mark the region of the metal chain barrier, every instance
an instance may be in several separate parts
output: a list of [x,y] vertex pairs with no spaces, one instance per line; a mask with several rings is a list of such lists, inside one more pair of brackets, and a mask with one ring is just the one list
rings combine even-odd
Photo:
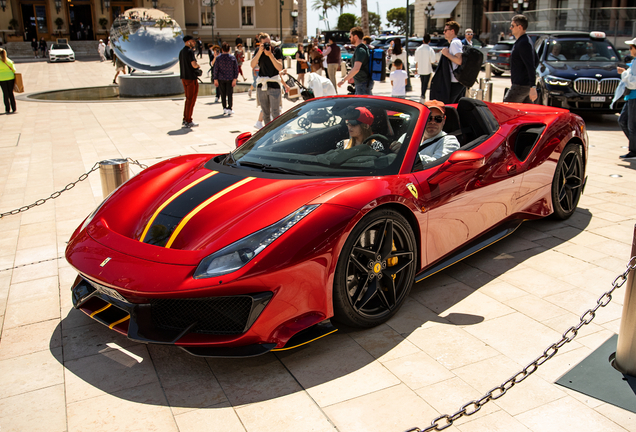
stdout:
[[[31,204],[6,212],[0,214],[0,219],[4,218],[4,217],[21,213],[26,211],[32,208],[45,204],[49,200],[58,198],[62,193],[71,189],[76,186],[76,184],[87,179],[90,174],[98,169],[99,169],[100,164],[98,161],[90,170],[83,174],[75,181],[68,184],[62,189],[53,193],[47,198],[38,200]],[[147,165],[143,164],[138,161],[129,157],[125,159],[135,165],[139,166],[142,170],[147,168]]]
[[612,288],[601,296],[597,301],[596,306],[588,310],[580,316],[580,321],[576,326],[572,326],[563,333],[561,340],[551,345],[544,350],[543,354],[538,357],[519,372],[508,379],[499,386],[492,389],[479,399],[471,401],[462,406],[458,411],[451,415],[445,414],[434,419],[429,426],[423,429],[416,427],[407,430],[404,432],[418,432],[441,431],[451,426],[453,422],[464,416],[470,416],[476,413],[489,401],[498,399],[501,397],[516,384],[520,383],[537,370],[545,362],[555,356],[560,348],[567,343],[571,342],[577,335],[580,329],[585,325],[590,324],[595,317],[599,308],[607,306],[612,299],[612,293],[618,288],[622,287],[625,283],[630,272],[636,268],[636,255],[629,260],[625,273],[616,277],[612,284]]

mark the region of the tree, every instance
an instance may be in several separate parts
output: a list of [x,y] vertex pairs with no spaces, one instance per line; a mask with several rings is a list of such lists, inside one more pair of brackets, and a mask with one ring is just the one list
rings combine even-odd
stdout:
[[406,31],[406,7],[396,8],[392,9],[387,12],[387,20],[390,26],[398,28],[400,33],[404,34]]
[[356,1],[357,0],[336,0],[336,4],[339,6],[340,10],[340,15],[344,14],[343,13],[343,10],[345,6],[351,6],[355,5]]
[[[381,16],[373,12],[368,12],[369,20],[369,35],[376,35],[380,33],[381,23]],[[357,16],[355,24],[357,26],[361,26],[361,19]]]
[[[314,0],[312,4],[312,10],[322,10],[323,12],[323,16],[326,20],[328,10],[331,9],[336,8],[338,5],[338,1],[340,0]],[[327,20],[327,24],[328,26],[328,22]]]
[[364,35],[368,35],[370,34],[369,29],[369,16],[368,9],[367,0],[361,0],[361,25]]
[[298,3],[298,42],[303,44],[306,34],[306,21],[306,0],[299,0]]
[[359,19],[356,15],[349,13],[345,13],[340,15],[338,19],[337,28],[339,30],[348,31],[352,28],[358,25]]

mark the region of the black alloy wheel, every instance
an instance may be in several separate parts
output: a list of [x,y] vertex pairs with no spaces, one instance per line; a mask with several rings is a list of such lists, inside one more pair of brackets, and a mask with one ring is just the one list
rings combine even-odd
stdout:
[[583,168],[581,152],[581,148],[579,144],[569,143],[564,149],[557,165],[552,185],[552,200],[554,211],[553,216],[557,219],[563,220],[569,218],[575,211],[579,201],[582,192],[583,180]]
[[356,327],[372,327],[383,323],[396,313],[405,300],[414,282],[417,260],[416,243],[412,228],[403,216],[393,210],[378,210],[367,215],[356,225],[346,242],[339,258],[334,281],[334,319],[340,323]]

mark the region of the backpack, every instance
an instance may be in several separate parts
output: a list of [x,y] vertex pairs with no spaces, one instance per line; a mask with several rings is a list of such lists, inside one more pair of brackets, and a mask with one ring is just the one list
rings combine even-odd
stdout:
[[385,72],[385,52],[381,49],[374,49],[369,51],[369,73],[373,81],[381,81]]
[[470,45],[464,45],[462,55],[462,64],[455,69],[453,73],[458,82],[468,88],[472,87],[476,81],[483,62],[483,53],[478,49]]

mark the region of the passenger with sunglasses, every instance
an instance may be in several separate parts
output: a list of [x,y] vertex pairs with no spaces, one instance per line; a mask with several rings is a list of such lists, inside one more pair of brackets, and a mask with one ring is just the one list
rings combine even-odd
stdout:
[[436,100],[430,100],[423,104],[428,107],[430,111],[429,117],[424,131],[423,140],[419,148],[419,154],[422,164],[426,164],[452,153],[460,148],[459,140],[453,135],[449,135],[442,130],[446,120],[444,103]]
[[[350,138],[342,140],[336,144],[336,149],[340,150],[353,148],[354,147],[363,144],[366,139],[373,134],[371,126],[374,120],[374,117],[370,110],[364,107],[358,107],[354,109],[350,109],[342,115],[346,122]],[[374,150],[379,151],[383,151],[384,147],[380,141],[373,139],[366,143]]]

